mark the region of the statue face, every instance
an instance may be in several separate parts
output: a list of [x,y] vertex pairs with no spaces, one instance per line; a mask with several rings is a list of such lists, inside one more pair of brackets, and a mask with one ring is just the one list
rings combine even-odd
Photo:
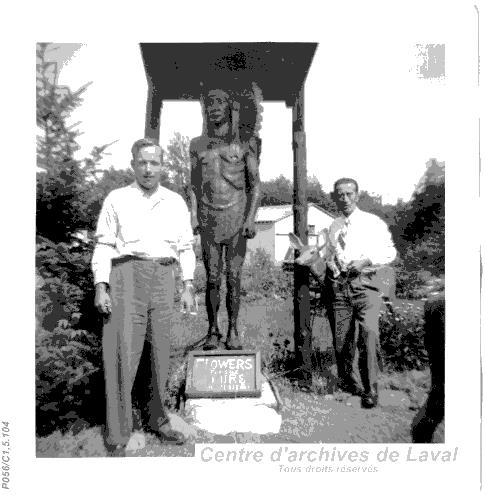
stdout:
[[162,162],[161,155],[161,149],[157,146],[146,146],[141,148],[131,163],[135,176],[135,178],[140,187],[146,191],[154,191],[159,184],[161,175]]
[[334,194],[334,199],[336,203],[339,210],[346,216],[348,216],[355,210],[357,202],[359,198],[359,194],[356,190],[356,186],[352,183],[342,183],[337,185]]
[[209,90],[206,100],[206,108],[208,119],[212,124],[218,125],[225,122],[229,120],[229,95],[221,89],[215,89],[210,91]]

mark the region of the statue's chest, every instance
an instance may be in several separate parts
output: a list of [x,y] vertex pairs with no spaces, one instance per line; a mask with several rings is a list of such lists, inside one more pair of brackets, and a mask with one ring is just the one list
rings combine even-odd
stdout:
[[239,145],[234,144],[230,145],[215,146],[200,153],[203,177],[208,178],[212,178],[227,177],[231,178],[243,176],[245,167],[243,148]]

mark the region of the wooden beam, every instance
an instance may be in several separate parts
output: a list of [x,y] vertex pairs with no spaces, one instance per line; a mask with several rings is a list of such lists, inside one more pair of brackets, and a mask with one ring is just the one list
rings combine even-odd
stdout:
[[147,98],[145,126],[145,137],[148,138],[154,139],[159,143],[160,133],[160,121],[161,111],[163,103],[161,94],[153,84],[149,82]]
[[[293,198],[294,232],[305,245],[308,241],[307,218],[307,193],[306,138],[304,128],[304,85],[303,83],[293,103],[293,159],[294,189]],[[295,350],[301,369],[303,380],[307,382],[311,381],[311,340],[310,311],[309,276],[309,268],[295,264],[294,269],[294,330]]]

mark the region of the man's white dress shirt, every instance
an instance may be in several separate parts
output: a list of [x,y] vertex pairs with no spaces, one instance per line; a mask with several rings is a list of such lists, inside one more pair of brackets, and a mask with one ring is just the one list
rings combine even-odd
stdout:
[[[330,226],[329,231],[329,236],[331,243],[335,246],[339,259],[344,265],[348,265],[352,260],[370,259],[372,265],[379,265],[388,264],[396,258],[396,251],[393,243],[391,234],[386,224],[382,219],[375,215],[356,208],[349,217],[341,216],[335,219]],[[345,242],[345,247],[343,250],[338,243],[340,233],[343,233],[343,238]]]
[[113,258],[130,255],[154,258],[173,257],[180,262],[183,280],[193,279],[195,267],[195,255],[193,249],[193,237],[189,211],[185,202],[179,194],[161,186],[152,194],[147,194],[136,182],[126,187],[116,189],[109,193],[104,202],[99,216],[96,234],[96,245],[93,253],[92,264],[95,284],[102,282],[108,283],[111,270],[111,262]]

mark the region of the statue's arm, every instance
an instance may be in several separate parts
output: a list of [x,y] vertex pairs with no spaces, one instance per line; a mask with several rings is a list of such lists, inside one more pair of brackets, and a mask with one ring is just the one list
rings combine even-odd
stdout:
[[190,153],[191,173],[191,187],[190,191],[191,211],[191,223],[194,234],[198,233],[200,229],[199,227],[197,211],[198,211],[198,201],[200,197],[201,181],[199,161],[197,143],[197,139],[193,139],[190,144],[189,153]]
[[246,182],[247,204],[245,227],[244,232],[248,238],[253,238],[255,235],[255,219],[261,196],[261,186],[259,174],[258,146],[254,137],[249,144],[248,152],[246,156]]

